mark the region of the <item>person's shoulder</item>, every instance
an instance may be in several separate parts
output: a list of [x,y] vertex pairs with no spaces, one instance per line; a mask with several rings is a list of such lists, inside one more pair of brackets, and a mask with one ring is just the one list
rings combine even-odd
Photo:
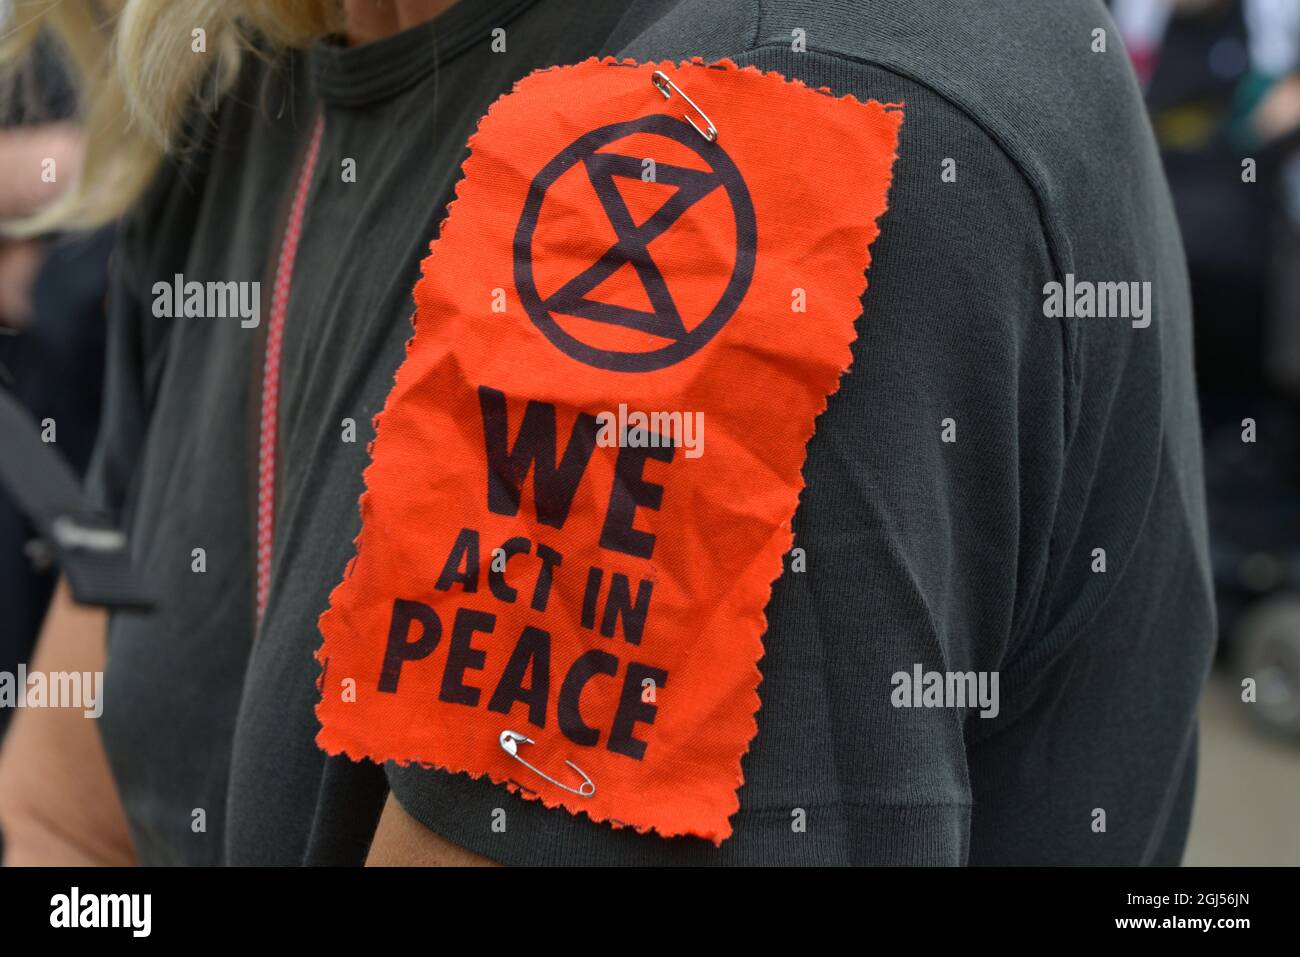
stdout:
[[645,0],[641,31],[617,52],[638,59],[730,58],[841,92],[883,100],[897,96],[915,113],[922,108],[945,123],[954,140],[980,134],[994,144],[1030,188],[1060,269],[1073,266],[1071,236],[1093,225],[1080,187],[1108,181],[1115,202],[1125,202],[1124,182],[1137,194],[1159,178],[1158,160],[1129,60],[1102,0],[1070,0],[1049,4],[1027,4],[1020,0],[753,0],[722,6],[703,0]]
[[1064,0],[1049,4],[1026,3],[1022,0],[748,0],[720,5],[713,0],[638,0],[628,17],[629,25],[620,36],[623,55],[634,57],[722,58],[770,46],[813,51],[892,69],[984,115],[1009,118],[1042,107],[1094,106],[1106,93],[1126,97],[1134,91],[1125,53],[1103,0]]

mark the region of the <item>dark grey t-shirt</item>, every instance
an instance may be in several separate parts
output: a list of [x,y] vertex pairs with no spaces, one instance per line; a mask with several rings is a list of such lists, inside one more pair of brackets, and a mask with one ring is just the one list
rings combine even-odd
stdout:
[[[360,863],[389,787],[413,816],[456,843],[503,862],[1174,863],[1181,857],[1194,785],[1196,707],[1214,636],[1186,282],[1175,222],[1138,92],[1111,23],[1097,0],[1045,5],[1009,0],[486,2],[464,0],[436,21],[359,49],[324,47],[268,65],[251,58],[237,88],[130,218],[118,262],[105,423],[92,484],[106,504],[124,511],[138,562],[166,598],[153,616],[116,614],[111,625],[103,736],[143,862]],[[794,528],[807,565],[776,582],[769,608],[757,735],[747,756],[734,836],[722,845],[615,830],[457,774],[328,759],[314,746],[317,619],[353,551],[367,442],[410,333],[411,289],[458,177],[468,135],[491,101],[532,69],[609,52],[644,59],[726,56],[842,93],[906,105],[906,118],[850,371],[816,426]],[[158,280],[262,281],[266,304],[288,189],[318,108],[325,121],[289,302],[282,361],[275,549],[268,609],[260,633],[254,627],[257,410],[267,322],[247,330],[235,319],[155,319],[150,290]],[[1153,320],[1045,318],[1044,284],[1075,280],[1152,283]],[[899,707],[895,674],[927,671],[998,673],[997,717],[949,707]],[[823,157],[812,127],[790,153],[791,176]],[[1109,32],[1107,52],[1093,52],[1096,28]],[[493,29],[505,28],[506,51],[492,51]]]

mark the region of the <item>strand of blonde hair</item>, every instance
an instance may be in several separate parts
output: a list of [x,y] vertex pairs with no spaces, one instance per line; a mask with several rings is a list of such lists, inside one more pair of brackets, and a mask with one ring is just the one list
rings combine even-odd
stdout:
[[[81,174],[56,200],[32,217],[4,225],[10,235],[32,235],[59,229],[89,229],[111,221],[126,211],[145,190],[166,153],[177,148],[186,119],[196,109],[210,109],[234,80],[244,57],[255,48],[306,47],[341,28],[342,13],[340,0],[14,0],[11,20],[0,37],[0,63],[12,91],[14,78],[43,33],[53,39],[78,99],[77,121],[83,132],[86,152]],[[203,51],[196,51],[200,29]]]

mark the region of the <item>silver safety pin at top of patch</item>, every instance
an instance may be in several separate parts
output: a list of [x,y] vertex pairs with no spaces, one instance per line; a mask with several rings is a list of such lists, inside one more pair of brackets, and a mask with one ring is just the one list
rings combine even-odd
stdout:
[[584,797],[591,797],[595,792],[596,788],[594,783],[586,773],[571,761],[566,759],[565,763],[584,778],[583,782],[578,788],[574,788],[555,779],[528,762],[518,754],[518,745],[522,743],[529,744],[537,743],[534,740],[518,732],[506,730],[500,734],[499,743],[503,750],[543,779],[569,792]]
[[662,71],[656,70],[652,76],[652,83],[663,95],[665,99],[670,99],[673,92],[677,93],[703,121],[707,128],[701,128],[688,113],[685,118],[689,124],[708,142],[715,142],[718,137],[717,129],[709,118],[689,96]]

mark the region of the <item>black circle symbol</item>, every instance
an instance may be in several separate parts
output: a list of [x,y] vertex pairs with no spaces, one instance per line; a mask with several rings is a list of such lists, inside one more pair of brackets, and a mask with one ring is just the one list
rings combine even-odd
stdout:
[[[514,238],[513,259],[515,284],[527,314],[549,341],[569,356],[588,365],[612,371],[641,372],[661,369],[688,358],[711,340],[737,310],[752,280],[756,251],[756,222],[752,200],[737,166],[717,142],[708,142],[686,123],[662,114],[599,127],[578,138],[543,167],[530,185]],[[732,274],[720,298],[702,322],[688,332],[661,272],[647,248],[650,242],[665,231],[689,209],[720,185],[726,191],[735,220],[736,254]],[[533,273],[532,243],[547,190],[578,163],[582,163],[618,239],[596,262],[546,298],[539,295]],[[638,226],[614,183],[614,177],[640,179],[642,159],[596,150],[638,132],[670,138],[696,153],[710,167],[708,171],[656,162],[656,181],[676,187],[674,195]],[[646,352],[619,352],[592,346],[571,335],[555,321],[555,313],[626,327],[669,340],[668,345]],[[589,300],[586,295],[625,264],[632,265],[646,291],[653,310],[639,310]]]

